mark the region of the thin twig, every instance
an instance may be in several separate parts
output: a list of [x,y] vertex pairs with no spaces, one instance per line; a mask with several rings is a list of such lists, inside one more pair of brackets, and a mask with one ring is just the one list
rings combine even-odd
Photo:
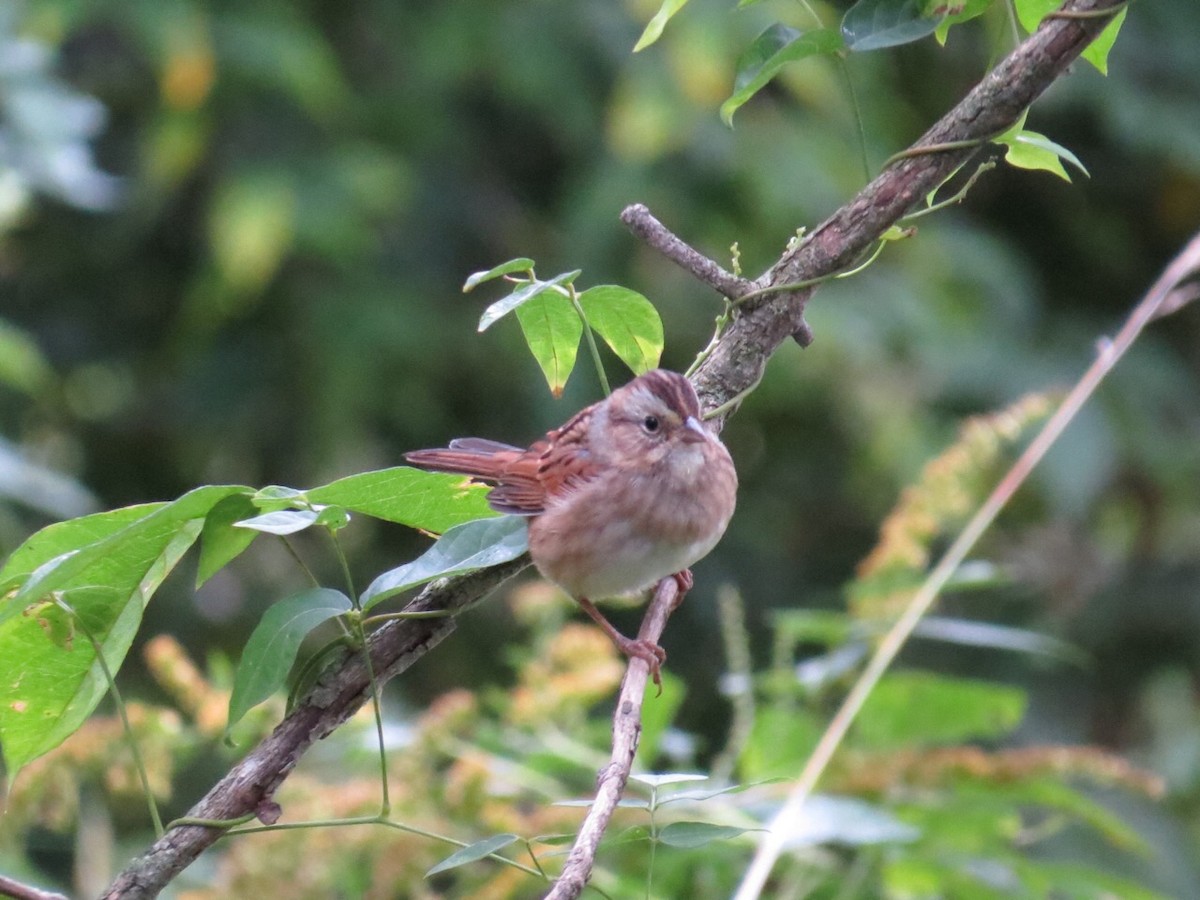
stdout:
[[734,300],[753,289],[753,284],[727,271],[714,261],[693,248],[663,225],[644,204],[632,204],[621,212],[621,220],[634,234],[675,263],[729,299]]
[[1200,232],[1172,262],[1132,312],[1114,339],[1103,342],[1096,359],[974,515],[916,592],[895,624],[889,629],[819,741],[784,804],[775,817],[740,885],[734,900],[757,900],[806,802],[871,692],[972,548],[1081,409],[1085,402],[1172,296],[1179,283],[1200,271]]
[[65,895],[55,892],[43,890],[17,881],[6,876],[0,875],[0,897],[8,897],[17,900],[70,900]]
[[[631,657],[616,705],[613,723],[613,746],[610,763],[599,773],[595,798],[585,818],[562,871],[551,890],[545,900],[572,900],[580,895],[590,877],[599,845],[623,792],[632,768],[641,731],[641,710],[649,675],[649,666],[643,658]],[[638,638],[657,644],[678,598],[678,586],[674,576],[660,580],[638,633]]]

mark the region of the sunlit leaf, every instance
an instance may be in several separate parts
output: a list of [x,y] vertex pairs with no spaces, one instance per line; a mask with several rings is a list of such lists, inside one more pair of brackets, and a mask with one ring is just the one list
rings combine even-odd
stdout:
[[1112,21],[1082,52],[1081,57],[1091,63],[1103,74],[1108,75],[1108,56],[1115,43],[1128,11],[1127,6],[1117,14]]
[[468,277],[462,289],[465,294],[480,284],[516,272],[527,273],[532,271],[535,264],[532,259],[524,258],[516,258],[501,264],[489,270],[474,273]]
[[656,42],[661,35],[668,21],[686,4],[689,0],[663,0],[662,5],[646,26],[634,47],[634,52],[638,52]]
[[658,832],[658,840],[668,846],[685,849],[694,849],[719,840],[728,840],[739,836],[753,829],[694,821],[679,821],[669,823]]
[[[101,540],[112,548],[106,565],[95,561],[80,572],[65,564],[94,557],[86,547],[46,574],[46,579],[58,585],[38,594],[45,597],[51,589],[69,605],[77,619],[74,636],[65,640],[62,630],[40,615],[37,605],[20,604],[28,613],[0,623],[0,657],[4,662],[4,677],[0,679],[0,746],[11,779],[28,763],[57,746],[81,726],[109,688],[88,632],[97,641],[109,671],[118,672],[138,629],[146,603],[200,533],[204,519],[191,517],[172,521],[164,529],[141,528],[138,521],[123,531],[139,530],[129,542]],[[90,575],[105,583],[86,586],[69,585]],[[75,579],[65,578],[64,572],[75,572]]]
[[705,781],[709,779],[708,775],[697,773],[643,773],[643,774],[630,774],[630,780],[635,781],[656,788],[666,785]]
[[365,611],[391,596],[439,577],[458,574],[495,565],[515,559],[527,550],[527,524],[521,516],[503,516],[497,518],[474,521],[450,529],[425,553],[415,560],[378,576],[362,594],[361,605]]
[[950,28],[975,18],[979,16],[990,8],[995,0],[966,0],[955,4],[956,9],[951,10],[939,23],[935,32],[935,37],[939,44],[945,44]]
[[859,52],[875,50],[914,42],[934,33],[945,14],[933,11],[939,7],[928,0],[859,0],[844,15],[841,27],[846,46],[849,50]]
[[571,283],[581,274],[580,270],[574,270],[545,281],[539,280],[523,283],[509,295],[490,305],[481,316],[477,330],[483,332],[501,318],[533,298],[546,291],[558,292],[557,288]]
[[335,505],[354,512],[438,534],[466,522],[498,515],[487,504],[488,488],[459,475],[429,472],[402,466],[352,475],[303,493],[309,503],[321,505]]
[[256,531],[278,535],[288,535],[304,530],[316,522],[318,517],[318,512],[313,510],[279,510],[252,517],[235,523],[236,527]]
[[473,862],[483,859],[516,842],[521,838],[514,834],[500,834],[482,840],[460,849],[428,870],[424,875],[427,877]]
[[302,640],[317,626],[352,609],[351,601],[341,592],[326,588],[314,588],[276,602],[267,610],[245,644],[236,673],[229,703],[227,732],[252,708],[267,699],[282,687],[294,663]]
[[841,34],[832,28],[801,32],[777,23],[764,31],[738,59],[733,93],[720,107],[720,116],[727,125],[731,125],[734,113],[773,79],[786,64],[813,56],[836,54],[845,47]]
[[567,298],[550,292],[543,292],[517,307],[516,314],[527,343],[539,365],[554,397],[560,396],[574,367],[583,330],[583,324],[577,312]]
[[579,295],[579,301],[590,326],[634,373],[638,375],[657,367],[664,344],[662,320],[652,303],[641,294],[623,287],[611,285],[602,285],[590,288]]
[[1071,180],[1062,163],[1067,162],[1074,166],[1086,176],[1089,172],[1072,152],[1038,133],[1026,130],[1022,130],[1010,138],[999,139],[1007,148],[1005,160],[1014,166],[1025,169],[1050,171],[1067,181]]

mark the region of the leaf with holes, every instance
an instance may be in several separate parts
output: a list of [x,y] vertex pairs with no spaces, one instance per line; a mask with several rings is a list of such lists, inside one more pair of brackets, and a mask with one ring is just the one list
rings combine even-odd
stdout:
[[466,522],[498,515],[487,504],[488,488],[462,476],[428,472],[401,466],[349,476],[305,492],[308,501],[314,504],[339,506],[349,511],[439,534]]

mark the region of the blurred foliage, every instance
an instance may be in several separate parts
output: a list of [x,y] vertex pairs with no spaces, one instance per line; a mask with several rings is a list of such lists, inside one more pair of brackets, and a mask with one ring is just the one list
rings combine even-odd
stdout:
[[[818,223],[974,83],[1009,35],[1001,15],[952,30],[947,42],[796,63],[738,110],[733,131],[719,121],[742,52],[789,7],[692,2],[645,52],[629,54],[657,2],[575,5],[533,0],[353,4],[28,0],[0,24],[7,60],[0,91],[41,88],[84,183],[121,191],[107,211],[5,154],[0,182],[0,554],[54,517],[179,496],[198,483],[313,484],[395,462],[402,451],[468,433],[517,442],[535,437],[599,394],[595,380],[581,372],[554,401],[514,327],[473,333],[484,303],[459,289],[468,274],[527,253],[547,272],[583,269],[593,284],[625,284],[652,299],[665,321],[664,365],[682,369],[707,339],[719,303],[624,232],[616,218],[625,203],[642,201],[685,238],[720,260],[735,242],[747,275],[771,263],[798,226]],[[725,671],[715,589],[730,581],[746,599],[753,668],[775,661],[742,765],[758,773],[794,771],[829,710],[828,694],[798,694],[806,656],[849,672],[861,657],[811,636],[788,644],[772,610],[835,607],[898,492],[948,440],[961,417],[1074,378],[1104,334],[1200,221],[1200,72],[1193,62],[1200,4],[1168,0],[1133,6],[1104,76],[1082,65],[1033,108],[1028,125],[1076,153],[1092,176],[1074,183],[1000,167],[977,183],[964,206],[922,220],[917,238],[894,245],[863,275],[823,287],[810,309],[812,348],[784,347],[725,434],[742,478],[738,515],[665,637],[679,710],[661,740],[667,766],[703,765],[720,751],[733,710],[717,688]],[[1091,655],[1086,670],[974,647],[919,643],[904,660],[955,678],[990,679],[1025,691],[1025,714],[1007,746],[916,751],[938,786],[921,782],[901,753],[860,763],[862,771],[900,771],[904,789],[855,787],[856,759],[824,786],[883,806],[890,843],[853,850],[824,837],[785,875],[829,886],[847,874],[910,897],[981,874],[961,862],[991,851],[1030,885],[1035,864],[1108,863],[1124,840],[1092,803],[1116,808],[1151,847],[1151,857],[1122,856],[1122,872],[1177,897],[1195,893],[1200,840],[1200,542],[1200,312],[1193,308],[1152,328],[980,551],[1006,574],[1002,582],[946,598],[945,614],[1055,633]],[[491,602],[461,620],[459,633],[389,690],[397,709],[428,708],[422,741],[451,706],[462,711],[443,732],[463,764],[452,772],[445,751],[395,752],[407,788],[438,792],[412,803],[457,839],[569,829],[577,819],[547,802],[588,790],[605,741],[609,681],[592,672],[575,678],[595,692],[565,702],[513,662],[535,644],[505,605]],[[73,741],[92,741],[61,806],[40,819],[9,797],[3,864],[60,872],[88,857],[83,838],[117,831],[101,869],[126,860],[149,835],[139,804],[94,799],[118,788],[112,723],[96,718]],[[262,541],[192,596],[190,571],[166,581],[142,635],[171,632],[219,675],[270,601],[306,585],[282,547]],[[312,869],[315,897],[335,878],[347,891],[386,896],[451,852],[427,839],[362,828],[239,839],[201,865],[252,891],[266,840],[278,842],[272,873],[324,858],[302,842],[324,843],[345,867]],[[134,722],[181,813],[229,763],[210,729],[163,707],[159,680],[127,670]],[[348,732],[306,762],[281,799],[289,816],[372,810],[369,756]],[[1095,776],[1113,749],[1165,776],[1170,802],[1152,806],[1132,790],[1067,796],[1038,779],[1063,772],[1138,788],[1138,778]],[[724,885],[746,857],[736,839],[655,864],[655,891],[671,897],[712,870]],[[514,723],[519,704],[529,717],[554,712],[574,768],[525,806],[499,788],[560,775]],[[418,538],[386,525],[355,522],[343,539],[360,576],[415,556]],[[616,895],[644,889],[646,842],[640,837],[604,860]],[[448,875],[456,886],[528,877],[478,862]],[[1092,817],[1093,829],[1057,829],[1059,817],[1022,819],[1024,802]],[[896,824],[920,827],[928,852],[898,851]],[[28,142],[47,136],[5,105],[2,122]],[[1065,768],[1022,747],[1077,744]],[[332,580],[337,563],[302,537],[296,544]],[[812,3],[828,25],[850,4]],[[720,821],[711,803],[687,818]],[[553,621],[571,610],[555,598]]]

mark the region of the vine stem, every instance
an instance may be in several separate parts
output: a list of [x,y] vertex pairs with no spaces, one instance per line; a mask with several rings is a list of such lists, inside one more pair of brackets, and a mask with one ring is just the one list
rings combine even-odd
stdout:
[[1185,279],[1200,272],[1200,232],[1171,263],[1132,312],[1114,339],[1102,340],[1095,360],[969,521],[906,606],[905,610],[886,634],[821,737],[784,804],[774,818],[733,900],[757,900],[774,866],[808,799],[874,688],[972,548],[1117,363],[1122,358],[1149,322],[1159,316],[1169,298],[1181,296],[1173,290]]
[[129,719],[126,706],[116,683],[115,678],[104,656],[101,644],[84,622],[81,616],[60,596],[54,602],[70,616],[75,624],[92,645],[98,663],[113,699],[141,783],[156,836],[161,838],[164,833],[164,828],[154,795],[149,782],[148,773]]
[[592,330],[573,285],[569,285],[567,290],[569,299],[581,321],[586,341],[603,391],[606,397],[611,394],[611,390],[597,345]]

